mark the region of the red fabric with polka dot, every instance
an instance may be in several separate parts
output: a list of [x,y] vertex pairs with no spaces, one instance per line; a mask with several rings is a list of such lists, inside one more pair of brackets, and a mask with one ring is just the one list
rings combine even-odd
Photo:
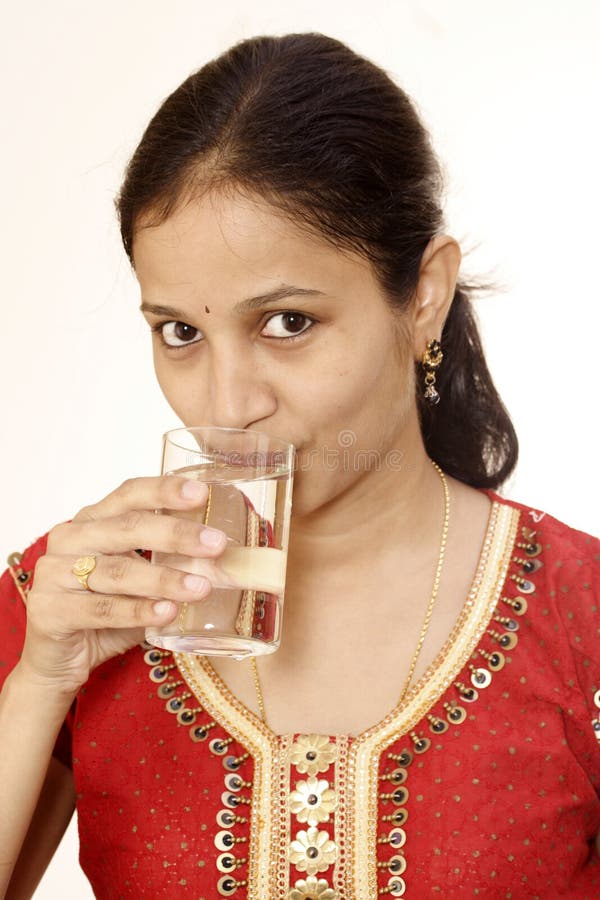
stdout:
[[[0,687],[19,659],[24,640],[26,621],[25,609],[9,569],[5,569],[0,578]],[[75,704],[58,735],[53,754],[58,759],[67,767],[71,767],[71,730]],[[46,553],[48,533],[46,533],[30,545],[22,555],[21,567],[26,573],[34,570],[37,559]]]
[[[520,619],[519,641],[504,669],[469,707],[469,720],[434,739],[428,752],[414,759],[410,767],[406,853],[406,897],[484,898],[600,898],[600,862],[593,849],[593,838],[600,828],[600,746],[591,723],[600,715],[593,698],[600,687],[600,541],[488,490],[490,498],[522,510],[521,524],[534,528],[543,547],[543,567],[535,573],[536,592],[526,615]],[[66,763],[72,754],[81,838],[81,862],[98,898],[217,898],[216,814],[222,809],[223,760],[208,751],[208,741],[195,743],[158,697],[141,649],[137,648],[97,669],[80,695],[55,752]],[[25,613],[9,572],[0,578],[0,683],[17,661],[24,634]],[[45,535],[24,553],[22,565],[28,571],[45,549]],[[248,758],[239,772],[247,782],[253,779],[253,760]],[[233,741],[226,752],[241,756],[246,748]],[[400,752],[408,740],[404,735],[387,752]],[[384,775],[392,764],[385,753],[379,762]],[[229,737],[217,724],[210,737]],[[236,877],[246,878],[247,867],[242,867]],[[243,886],[232,896],[245,897]]]

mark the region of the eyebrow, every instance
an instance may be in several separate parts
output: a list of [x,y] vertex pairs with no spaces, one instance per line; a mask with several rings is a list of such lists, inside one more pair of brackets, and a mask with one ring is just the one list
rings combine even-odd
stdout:
[[[293,285],[284,284],[272,291],[242,300],[234,305],[233,312],[239,314],[258,310],[291,296],[324,296],[324,292],[314,289],[308,289]],[[142,302],[139,308],[142,312],[147,312],[157,315],[167,315],[184,320],[190,314],[169,305],[157,304]]]

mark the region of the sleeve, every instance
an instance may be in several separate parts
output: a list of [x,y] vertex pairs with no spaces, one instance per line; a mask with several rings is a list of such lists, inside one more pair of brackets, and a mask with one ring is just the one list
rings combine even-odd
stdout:
[[600,791],[600,541],[591,535],[563,526],[551,536],[552,548],[549,577],[551,593],[556,605],[564,637],[567,643],[576,679],[576,685],[568,684],[567,689],[575,688],[580,694],[584,720],[577,737],[573,736],[582,749],[582,758],[596,788]]
[[[22,553],[14,552],[8,556],[8,566],[0,577],[0,691],[6,679],[19,660],[24,642],[27,618],[25,604],[27,595],[33,583],[36,562],[46,551],[48,534],[46,533],[32,544]],[[61,728],[52,754],[66,766],[71,768],[71,743],[75,702]]]

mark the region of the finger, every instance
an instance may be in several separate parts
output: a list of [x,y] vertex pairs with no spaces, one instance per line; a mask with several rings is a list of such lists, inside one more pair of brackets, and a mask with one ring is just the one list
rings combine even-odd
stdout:
[[[206,597],[210,592],[212,587],[209,575],[215,576],[214,564],[207,562],[203,571],[198,571],[199,566],[194,562],[195,571],[191,573],[167,566],[155,564],[149,565],[146,561],[126,556],[111,556],[97,555],[96,566],[88,576],[87,583],[91,592],[152,599],[165,599],[183,602],[189,602]],[[46,579],[58,590],[78,593],[86,590],[71,571],[76,558],[53,556],[46,560]]]
[[215,557],[222,553],[227,543],[225,532],[201,524],[198,520],[202,515],[191,511],[173,515],[151,512],[145,509],[130,509],[124,513],[106,518],[75,521],[54,526],[48,539],[48,552],[57,555],[120,554],[142,547],[148,550],[195,557]]
[[117,516],[131,509],[184,509],[196,508],[205,504],[208,496],[208,486],[204,483],[184,476],[171,474],[167,475],[139,477],[127,479],[117,488],[97,503],[86,506],[78,512],[72,521],[91,520]]
[[29,626],[47,636],[64,637],[83,630],[116,629],[131,629],[165,625],[174,620],[181,606],[172,600],[156,600],[112,594],[96,593],[89,591],[64,591],[50,595],[43,590],[33,588],[29,596],[28,609]]

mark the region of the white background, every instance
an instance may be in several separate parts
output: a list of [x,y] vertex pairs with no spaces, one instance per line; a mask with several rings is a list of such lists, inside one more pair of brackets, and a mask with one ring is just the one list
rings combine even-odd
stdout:
[[[2,284],[1,355],[4,417],[1,554],[23,549],[56,522],[69,518],[83,505],[98,500],[128,476],[157,473],[161,432],[179,424],[154,382],[149,333],[139,311],[136,284],[121,246],[112,205],[126,161],[156,107],[189,73],[239,39],[256,34],[316,30],[335,36],[385,68],[417,101],[448,173],[447,227],[469,251],[464,271],[491,276],[505,285],[502,292],[477,304],[483,337],[493,375],[517,427],[521,445],[520,463],[503,492],[585,531],[598,532],[597,449],[594,440],[598,403],[598,161],[600,157],[598,118],[600,7],[595,0],[503,0],[302,2],[296,9],[274,1],[203,3],[198,0],[105,0],[101,3],[59,0],[50,3],[3,0],[0,46],[2,214]],[[76,836],[72,827],[35,897],[84,900],[92,895],[76,864]]]

